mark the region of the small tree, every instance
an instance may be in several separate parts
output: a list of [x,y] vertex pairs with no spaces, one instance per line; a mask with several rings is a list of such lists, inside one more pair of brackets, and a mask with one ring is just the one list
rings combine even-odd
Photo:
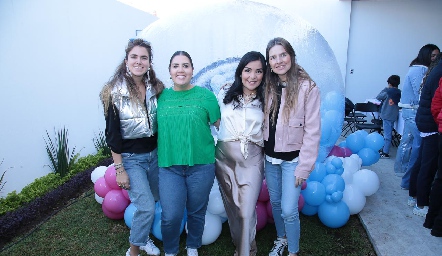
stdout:
[[[5,170],[0,177],[0,192],[1,192],[6,183],[6,181],[3,181],[4,177],[6,173],[6,172],[9,168]],[[2,165],[4,160],[2,159],[1,163],[0,161],[0,166]]]
[[46,150],[51,163],[49,166],[53,171],[63,177],[68,174],[76,160],[79,157],[79,153],[75,154],[75,147],[73,148],[71,154],[68,145],[68,131],[64,126],[63,129],[59,130],[56,135],[56,137],[53,142],[47,130],[46,131],[48,141],[45,138]]

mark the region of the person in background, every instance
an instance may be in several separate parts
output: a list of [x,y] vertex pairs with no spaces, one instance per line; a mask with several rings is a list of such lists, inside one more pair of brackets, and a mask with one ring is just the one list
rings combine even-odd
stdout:
[[[422,46],[416,58],[411,61],[403,86],[399,107],[402,107],[402,116],[404,120],[404,131],[397,152],[394,170],[398,176],[403,175],[400,186],[403,189],[409,190],[409,182],[412,168],[418,156],[419,149],[421,142],[419,131],[417,128],[415,120],[417,109],[419,102],[419,93],[422,80],[429,66],[440,50],[435,44],[429,44]],[[410,154],[407,161],[407,155],[410,150]]]
[[440,62],[441,53],[437,57],[431,64],[423,80],[419,105],[416,116],[416,124],[419,130],[422,139],[418,158],[411,170],[408,205],[413,207],[413,214],[424,217],[427,213],[428,209],[431,186],[438,168],[438,126],[432,114],[431,109],[432,100],[438,87],[440,78],[442,77],[442,62]]
[[380,117],[382,118],[383,129],[384,141],[384,145],[382,150],[381,148],[380,157],[383,158],[389,158],[389,152],[391,144],[392,138],[392,133],[394,124],[397,120],[399,115],[399,108],[398,104],[401,96],[401,92],[398,88],[400,81],[400,77],[397,75],[392,75],[387,79],[388,86],[381,91],[376,98],[378,100],[382,102],[380,113]]
[[100,94],[100,98],[104,107],[106,126],[105,134],[107,143],[111,150],[115,168],[117,184],[123,189],[127,190],[131,201],[137,209],[134,213],[129,238],[130,246],[125,256],[139,255],[140,249],[145,251],[149,255],[160,255],[160,251],[149,237],[151,226],[154,218],[155,202],[158,198],[158,174],[157,151],[157,133],[156,112],[157,98],[164,89],[163,83],[157,79],[152,66],[153,55],[150,43],[142,39],[131,39],[127,45],[125,57],[110,80],[103,88]]
[[260,52],[252,51],[245,54],[241,59],[236,69],[234,83],[223,86],[218,95],[218,102],[221,112],[221,120],[218,135],[218,141],[216,147],[216,174],[227,215],[232,239],[236,248],[234,256],[254,256],[258,252],[255,240],[257,219],[256,212],[256,205],[261,188],[264,173],[263,134],[262,130],[264,117],[263,108],[264,96],[263,92],[265,71],[266,66],[264,57]]
[[290,256],[299,255],[300,225],[298,203],[302,183],[306,181],[314,167],[318,152],[321,133],[320,112],[320,93],[318,87],[303,68],[297,64],[295,52],[292,46],[287,40],[278,37],[270,40],[266,49],[267,68],[265,81],[266,85],[265,91],[264,128],[265,162],[265,177],[270,196],[270,200],[277,233],[277,238],[268,256],[282,255],[287,245]]
[[[439,167],[437,171],[436,176],[431,188],[430,201],[427,214],[423,226],[426,228],[431,229],[431,235],[438,237],[442,237],[442,168],[440,168],[442,165],[442,77],[439,81],[439,85],[436,91],[432,100],[431,106],[431,110],[433,117],[436,122],[438,126],[438,148],[439,152],[438,157],[438,163]],[[442,63],[440,60],[438,64]]]
[[190,84],[194,69],[192,59],[186,51],[177,51],[170,57],[169,72],[174,86],[163,91],[158,101],[158,158],[159,168],[159,190],[162,209],[161,220],[161,229],[164,248],[166,256],[177,255],[179,251],[180,228],[184,213],[187,208],[187,239],[186,244],[188,256],[198,256],[197,250],[202,244],[202,238],[205,222],[205,216],[210,193],[215,177],[215,142],[211,133],[210,124],[219,125],[220,112],[216,97],[212,92],[205,88]]

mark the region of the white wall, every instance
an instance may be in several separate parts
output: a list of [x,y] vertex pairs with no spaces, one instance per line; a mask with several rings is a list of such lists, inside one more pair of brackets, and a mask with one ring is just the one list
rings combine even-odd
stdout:
[[[433,43],[442,49],[442,33],[440,29],[442,22],[442,0],[424,0],[418,1],[404,0],[402,1],[374,1],[360,1],[352,2],[350,36],[350,40],[348,52],[348,64],[346,70],[346,96],[354,102],[362,102],[366,99],[375,97],[387,84],[387,78],[393,74],[398,74],[403,82],[410,63],[417,55],[420,48],[427,43]],[[350,75],[351,69],[355,71]],[[398,87],[402,89],[402,84]]]
[[33,180],[50,172],[50,168],[46,166],[49,162],[46,152],[43,138],[46,130],[54,137],[54,128],[58,130],[64,126],[69,129],[69,143],[71,147],[76,146],[83,156],[95,152],[92,140],[99,130],[104,130],[104,119],[98,95],[101,88],[113,73],[116,67],[124,56],[124,47],[128,39],[136,36],[136,30],[142,29],[158,18],[113,0],[68,0],[64,1],[50,0],[0,0],[0,109],[1,113],[0,138],[0,160],[5,159],[0,168],[0,176],[9,166],[14,168],[7,171],[4,180],[6,184],[0,195],[4,196],[13,190],[19,191]]
[[[102,86],[109,78],[124,55],[124,46],[129,38],[135,37],[135,31],[143,29],[158,18],[114,0],[68,0],[64,1],[50,0],[0,0],[0,84],[2,100],[0,100],[1,117],[0,134],[0,159],[5,159],[0,169],[0,175],[6,168],[13,167],[5,175],[6,185],[0,195],[4,196],[14,190],[19,191],[33,180],[50,172],[48,159],[43,138],[47,129],[52,136],[54,131],[66,126],[69,130],[69,142],[71,147],[76,146],[83,156],[95,152],[92,139],[98,131],[104,129],[104,120],[98,94]],[[350,10],[350,3],[336,0],[287,1],[277,0],[259,0],[259,2],[279,8],[285,12],[300,16],[312,24],[324,37],[329,43],[340,65],[341,70],[345,70]],[[158,3],[171,13],[182,11],[183,2],[176,0],[165,0]],[[132,6],[137,6],[137,2],[146,5],[146,1],[130,1]]]

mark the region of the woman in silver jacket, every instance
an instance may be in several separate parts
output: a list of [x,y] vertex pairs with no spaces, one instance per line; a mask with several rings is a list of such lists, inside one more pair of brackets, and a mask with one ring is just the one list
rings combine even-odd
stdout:
[[158,198],[158,171],[157,148],[157,125],[156,114],[157,98],[164,88],[163,83],[157,79],[152,66],[152,51],[150,43],[142,39],[130,39],[125,50],[125,57],[110,80],[102,89],[100,97],[103,104],[106,123],[106,141],[111,150],[115,168],[117,184],[123,189],[127,190],[131,201],[137,209],[133,216],[129,240],[130,246],[125,256],[139,255],[140,250],[144,250],[149,255],[160,255],[160,251],[149,237],[155,209],[155,202]]

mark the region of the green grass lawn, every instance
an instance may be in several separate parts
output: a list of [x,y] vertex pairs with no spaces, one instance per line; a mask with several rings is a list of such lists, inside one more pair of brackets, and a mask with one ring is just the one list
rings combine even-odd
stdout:
[[[11,243],[7,245],[0,251],[0,255],[49,255],[53,256],[102,255],[124,255],[129,245],[128,241],[129,229],[123,220],[116,221],[107,218],[103,213],[100,205],[95,200],[93,190],[89,190],[67,207],[56,213],[52,217],[29,233],[17,238]],[[301,228],[300,255],[376,255],[364,229],[357,216],[353,215],[344,227],[336,229],[328,228],[322,224],[316,215],[309,217],[301,214]],[[222,229],[222,233],[214,243],[201,247],[198,255],[207,256],[216,256],[233,255],[234,249],[230,236],[228,223],[224,222]],[[257,232],[256,239],[258,247],[258,256],[266,256],[271,248],[276,235],[274,224],[267,224],[265,228]],[[179,255],[186,255],[185,246],[185,232],[182,233]],[[155,242],[162,252],[162,242],[152,237]]]

